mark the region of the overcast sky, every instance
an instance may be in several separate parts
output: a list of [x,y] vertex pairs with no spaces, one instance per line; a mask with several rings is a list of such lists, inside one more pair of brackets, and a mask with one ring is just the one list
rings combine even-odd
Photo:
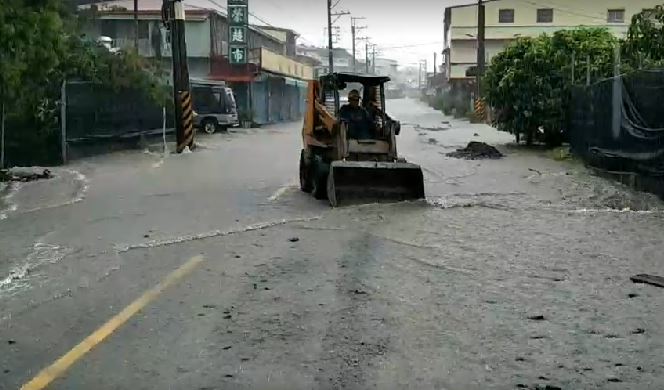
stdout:
[[[449,5],[472,3],[474,0],[340,0],[335,10],[347,10],[357,17],[366,17],[366,20],[359,20],[357,25],[367,25],[367,29],[357,35],[369,36],[378,46],[382,56],[397,59],[403,65],[416,62],[421,59],[428,59],[430,71],[432,69],[433,51],[441,52],[443,47],[443,24],[444,8]],[[291,28],[302,34],[301,43],[314,44],[321,46],[326,46],[324,31],[327,22],[326,9],[326,0],[249,0],[251,12],[273,25]],[[350,16],[342,16],[337,23],[341,28],[341,39],[340,46],[351,49]],[[362,49],[357,56],[364,55],[364,44],[361,43]],[[225,4],[226,0],[217,0]],[[251,22],[261,23],[257,19]]]

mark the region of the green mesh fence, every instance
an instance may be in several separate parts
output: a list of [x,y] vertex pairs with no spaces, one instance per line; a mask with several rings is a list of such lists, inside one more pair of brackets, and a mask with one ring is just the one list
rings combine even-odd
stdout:
[[[162,132],[163,122],[162,108],[142,93],[131,89],[121,90],[113,90],[93,83],[77,82],[71,82],[66,84],[66,137],[68,142],[95,139],[102,139],[123,138],[158,132]],[[172,115],[167,115],[167,129],[173,129]]]
[[661,106],[664,101],[664,71],[641,71],[610,79],[603,80],[587,87],[577,87],[572,91],[568,130],[572,151],[593,165],[609,170],[624,170],[664,176],[664,111]]

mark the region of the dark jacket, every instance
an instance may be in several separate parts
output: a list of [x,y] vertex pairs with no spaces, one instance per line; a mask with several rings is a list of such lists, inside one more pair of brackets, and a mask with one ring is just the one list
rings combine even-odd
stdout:
[[341,120],[346,122],[348,126],[348,138],[355,139],[373,139],[375,132],[374,123],[366,109],[360,106],[354,107],[349,104],[346,104],[340,108],[339,114]]

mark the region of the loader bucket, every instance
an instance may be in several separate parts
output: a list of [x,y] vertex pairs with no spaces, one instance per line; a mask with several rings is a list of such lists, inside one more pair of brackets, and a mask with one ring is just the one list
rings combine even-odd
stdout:
[[411,163],[399,162],[333,161],[330,167],[327,192],[330,203],[333,207],[352,204],[386,202],[395,202],[407,200],[415,200],[424,198],[424,187],[423,174],[420,166]]

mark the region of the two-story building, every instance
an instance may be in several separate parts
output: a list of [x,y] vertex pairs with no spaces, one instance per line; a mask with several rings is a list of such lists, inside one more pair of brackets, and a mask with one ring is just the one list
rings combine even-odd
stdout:
[[[353,56],[349,51],[343,48],[334,48],[333,57],[334,72],[364,73],[366,70],[366,62],[356,58],[355,62],[355,66],[353,66]],[[314,70],[316,77],[329,73],[329,50],[326,48],[322,48],[314,46],[299,45],[297,48],[297,54],[303,56],[311,58],[317,61],[318,63]]]
[[376,58],[375,63],[372,67],[372,71],[373,71],[378,75],[384,76],[388,76],[394,79],[398,74],[398,61],[393,59],[385,58]]
[[[240,111],[252,116],[255,123],[262,124],[298,118],[303,114],[307,82],[314,77],[313,68],[310,64],[300,61],[295,57],[296,33],[288,29],[263,26],[250,26],[248,34],[249,63],[245,65],[231,65],[228,60],[228,22],[226,14],[217,1],[203,0],[186,0],[184,4],[186,13],[185,36],[190,77],[203,80],[224,81],[233,88]],[[140,0],[138,14],[138,37],[136,37],[136,23],[134,19],[133,0],[113,0],[86,6],[88,18],[85,30],[89,38],[107,37],[112,38],[114,46],[123,49],[138,48],[138,55],[161,60],[164,70],[171,71],[171,48],[168,33],[161,21],[162,0]]]
[[[580,26],[605,27],[619,37],[624,37],[633,15],[663,2],[659,0],[551,0],[546,2],[530,0],[486,0],[485,5],[486,23],[485,38],[486,55],[487,63],[495,55],[503,50],[511,41],[523,36],[536,36],[546,33],[550,34],[558,30],[575,28]],[[477,4],[447,7],[445,11],[445,46],[443,59],[446,73],[450,80],[467,79],[471,68],[477,65]]]

